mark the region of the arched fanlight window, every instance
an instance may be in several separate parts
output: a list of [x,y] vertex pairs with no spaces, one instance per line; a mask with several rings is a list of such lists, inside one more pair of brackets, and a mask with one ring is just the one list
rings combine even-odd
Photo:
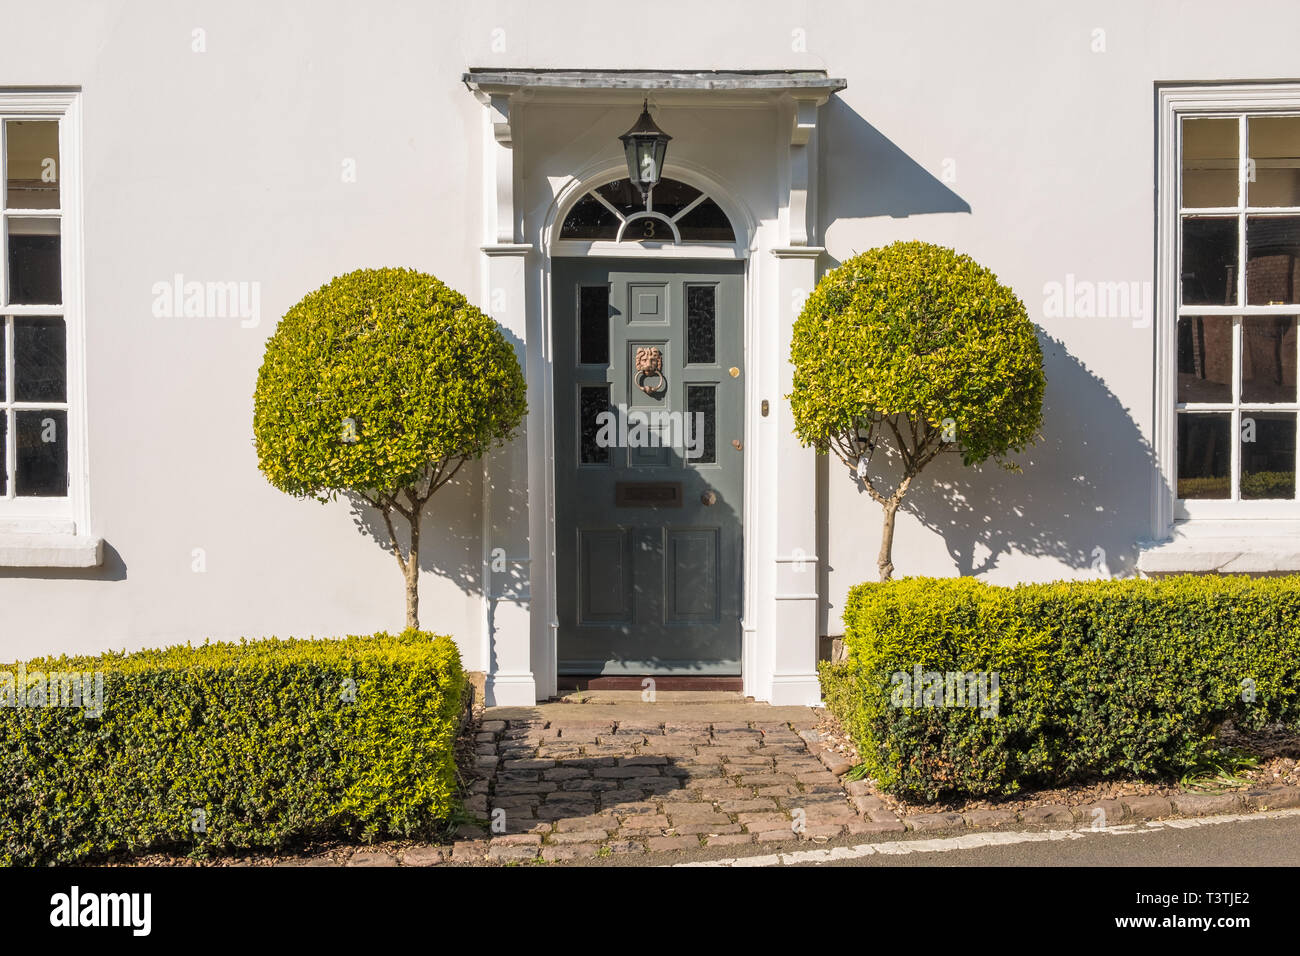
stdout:
[[586,240],[686,242],[735,242],[735,234],[729,219],[716,202],[694,187],[680,181],[664,178],[653,188],[647,210],[639,189],[626,177],[598,187],[585,195],[572,207],[561,228],[560,239]]

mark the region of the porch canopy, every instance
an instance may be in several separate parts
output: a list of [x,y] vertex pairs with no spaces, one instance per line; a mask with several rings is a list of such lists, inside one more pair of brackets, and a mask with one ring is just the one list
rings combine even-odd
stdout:
[[824,71],[653,71],[627,70],[503,70],[492,68],[472,68],[461,77],[468,88],[476,93],[509,95],[522,90],[551,93],[561,96],[567,93],[620,92],[643,94],[649,91],[695,93],[701,92],[769,95],[786,93],[826,97],[847,88],[846,79],[829,77]]

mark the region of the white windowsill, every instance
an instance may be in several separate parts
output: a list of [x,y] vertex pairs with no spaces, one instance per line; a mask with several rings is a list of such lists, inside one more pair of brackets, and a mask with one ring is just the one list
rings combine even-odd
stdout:
[[65,533],[0,533],[0,568],[86,568],[97,567],[102,564],[102,538]]
[[1144,574],[1217,573],[1273,574],[1300,572],[1300,522],[1292,521],[1224,521],[1178,522],[1170,540],[1146,547],[1138,557],[1138,570]]

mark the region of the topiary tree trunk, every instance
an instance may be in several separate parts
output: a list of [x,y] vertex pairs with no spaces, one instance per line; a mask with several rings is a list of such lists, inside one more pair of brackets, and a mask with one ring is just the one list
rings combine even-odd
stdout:
[[[884,513],[877,567],[882,581],[890,580],[894,571],[892,549],[898,510],[920,473],[944,450],[960,451],[965,466],[993,459],[1016,471],[1002,456],[1030,444],[1038,435],[1045,382],[1038,336],[1022,302],[987,269],[953,250],[922,242],[900,242],[855,256],[821,278],[795,323],[790,344],[795,386],[789,397],[797,436],[803,444],[840,458]],[[891,491],[882,466],[873,475],[872,454],[883,447],[896,479]]]
[[[419,565],[421,517],[425,506],[435,492],[453,477],[467,458],[462,457],[451,461],[442,461],[436,468],[432,468],[419,485],[406,486],[390,496],[377,493],[358,492],[359,496],[380,512],[389,535],[390,546],[402,572],[405,589],[405,627],[419,629]],[[407,522],[407,551],[405,557],[393,520],[395,514]]]
[[[832,437],[831,446],[837,456],[849,467],[873,501],[881,506],[883,514],[881,541],[877,562],[880,581],[891,580],[894,570],[892,551],[897,513],[916,476],[944,450],[943,431],[923,419],[918,421],[909,415],[888,418],[878,417],[863,422],[856,420],[852,428]],[[902,477],[891,493],[883,488],[883,482],[870,474],[870,457],[875,448],[877,431],[882,424],[887,426],[894,440],[891,450],[901,459]]]

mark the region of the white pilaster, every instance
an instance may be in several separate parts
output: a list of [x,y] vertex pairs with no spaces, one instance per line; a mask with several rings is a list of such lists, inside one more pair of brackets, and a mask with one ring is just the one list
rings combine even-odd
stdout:
[[[487,671],[486,697],[488,706],[531,705],[538,699],[531,652],[532,577],[528,459],[529,431],[536,425],[533,410],[513,440],[485,457],[482,506],[483,658]],[[486,243],[481,247],[484,254],[481,295],[483,306],[503,328],[528,379],[529,410],[538,409],[532,375],[528,375],[526,286],[527,257],[534,247],[520,241],[515,199],[516,178],[510,97],[492,94],[479,97],[485,106],[484,170]]]
[[772,251],[778,261],[777,322],[778,401],[774,402],[776,457],[780,464],[775,487],[775,531],[772,683],[769,699],[775,705],[815,705],[821,697],[816,670],[818,639],[819,582],[816,527],[817,505],[814,450],[803,447],[793,433],[793,419],[787,398],[793,388],[793,367],[789,360],[792,327],[805,299],[815,286],[823,248],[809,243],[816,234],[815,210],[816,134],[818,108],[826,97],[792,98],[786,104],[790,135],[788,156],[783,177],[790,190],[781,222],[784,244]]

